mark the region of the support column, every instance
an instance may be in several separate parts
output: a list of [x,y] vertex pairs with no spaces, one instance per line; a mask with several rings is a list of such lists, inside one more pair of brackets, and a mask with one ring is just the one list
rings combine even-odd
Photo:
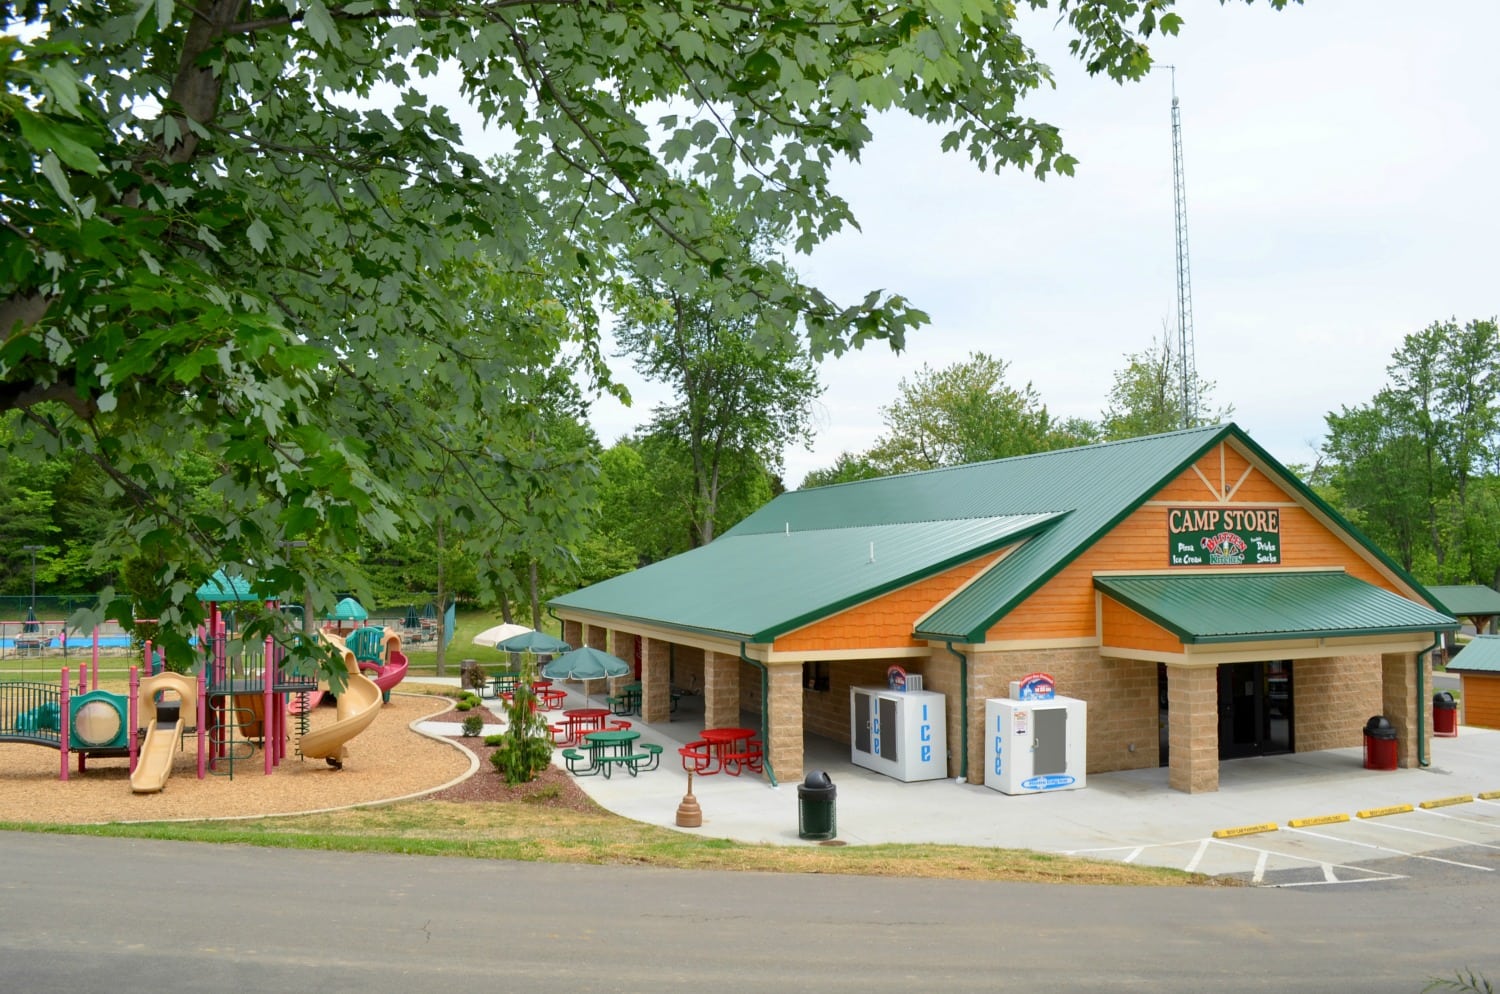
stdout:
[[626,663],[630,668],[630,673],[609,681],[609,695],[618,695],[622,687],[638,679],[635,673],[636,651],[638,636],[619,630],[610,630],[609,637],[612,654]]
[[609,632],[606,628],[595,626],[589,626],[584,629],[583,644],[601,651],[608,651],[608,642]]
[[[1415,768],[1418,764],[1416,741],[1419,709],[1429,706],[1428,702],[1417,698],[1417,656],[1413,653],[1382,654],[1382,714],[1390,720],[1397,734],[1397,764],[1404,768]],[[1422,715],[1422,727],[1424,742],[1423,755],[1431,757],[1431,712]],[[1424,656],[1422,660],[1423,673],[1422,684],[1430,693],[1432,685],[1430,657]]]
[[657,639],[642,638],[642,720],[649,724],[670,721],[670,672],[671,644]]
[[766,734],[764,752],[768,764],[778,783],[799,783],[805,774],[804,762],[803,695],[801,663],[768,665],[768,695],[766,703]]
[[1215,792],[1219,786],[1218,703],[1217,671],[1215,667],[1184,667],[1168,664],[1169,766],[1169,787],[1188,793]]
[[576,648],[583,646],[583,627],[581,622],[573,620],[563,620],[562,625],[562,640],[571,646]]
[[738,727],[740,718],[739,672],[741,664],[737,655],[708,651],[704,652],[704,727]]

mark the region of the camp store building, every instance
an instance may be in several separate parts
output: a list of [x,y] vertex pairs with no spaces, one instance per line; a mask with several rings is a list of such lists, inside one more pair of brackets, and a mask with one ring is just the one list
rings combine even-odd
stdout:
[[944,693],[948,776],[981,781],[986,758],[985,703],[1036,671],[1052,674],[1059,694],[1087,701],[1087,773],[1167,766],[1171,788],[1194,793],[1218,789],[1220,763],[1243,757],[1361,746],[1366,719],[1384,714],[1397,730],[1399,765],[1425,764],[1431,748],[1430,650],[1455,625],[1419,584],[1233,424],[786,493],[701,548],[557,598],[550,603],[568,642],[607,650],[638,665],[645,722],[668,721],[672,685],[702,689],[705,727],[741,725],[743,712],[756,715],[771,777],[793,783],[804,775],[804,743],[811,734],[851,743],[851,688],[883,684],[892,667],[920,676],[924,690]]

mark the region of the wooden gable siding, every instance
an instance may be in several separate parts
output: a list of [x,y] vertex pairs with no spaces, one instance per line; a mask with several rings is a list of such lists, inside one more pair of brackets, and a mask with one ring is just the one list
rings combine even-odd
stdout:
[[[1095,572],[1160,571],[1168,569],[1167,506],[1182,503],[1219,503],[1199,472],[1217,489],[1222,479],[1236,497],[1227,506],[1277,504],[1280,512],[1281,563],[1275,568],[1342,567],[1352,576],[1401,595],[1402,591],[1370,564],[1357,551],[1302,507],[1294,505],[1292,496],[1258,470],[1250,468],[1242,455],[1229,446],[1221,444],[1190,468],[1153,495],[1150,500],[993,626],[987,634],[987,641],[1002,641],[1097,637],[1092,580]],[[1172,571],[1242,569],[1246,567],[1176,567]]]
[[773,647],[775,652],[884,648],[919,647],[926,644],[911,637],[915,622],[943,600],[997,562],[1007,553],[1009,549],[987,555],[936,576],[924,579],[776,638]]
[[1104,641],[1111,646],[1170,653],[1179,653],[1183,651],[1183,644],[1180,638],[1161,626],[1106,596],[1101,599],[1102,628]]

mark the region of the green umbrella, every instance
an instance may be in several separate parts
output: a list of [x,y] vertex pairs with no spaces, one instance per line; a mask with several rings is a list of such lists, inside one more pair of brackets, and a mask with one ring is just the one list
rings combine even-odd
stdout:
[[494,648],[500,651],[514,653],[529,652],[535,654],[549,654],[566,653],[572,648],[569,644],[547,633],[535,631],[530,631],[507,638],[495,643]]
[[584,682],[586,705],[590,696],[588,681],[627,675],[632,672],[632,667],[622,659],[609,653],[586,646],[579,649],[566,652],[542,666],[541,674],[549,679],[578,680]]

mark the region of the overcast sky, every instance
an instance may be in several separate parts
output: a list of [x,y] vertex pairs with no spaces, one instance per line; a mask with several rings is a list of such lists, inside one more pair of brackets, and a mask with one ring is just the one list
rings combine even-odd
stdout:
[[[1199,375],[1216,383],[1212,406],[1233,405],[1235,421],[1282,462],[1311,463],[1329,410],[1367,402],[1384,383],[1390,355],[1406,335],[1440,319],[1492,318],[1500,308],[1500,57],[1500,0],[1314,0],[1290,9],[1182,0],[1183,34],[1152,44],[1159,66],[1174,64],[1183,122],[1196,359]],[[1022,173],[982,174],[964,157],[939,152],[938,133],[897,117],[881,121],[862,162],[834,171],[836,189],[849,200],[864,230],[840,236],[797,264],[804,277],[846,302],[876,287],[901,292],[933,317],[898,357],[880,345],[824,363],[815,446],[786,452],[786,483],[795,488],[809,471],[869,447],[883,429],[880,408],[898,397],[899,381],[926,364],[942,369],[979,349],[1008,362],[1013,384],[1031,383],[1054,416],[1098,418],[1125,354],[1145,350],[1176,318],[1169,73],[1161,67],[1142,83],[1123,86],[1087,76],[1065,53],[1066,33],[1048,18],[1031,18],[1024,34],[1056,72],[1058,86],[1025,109],[1061,127],[1068,150],[1081,160],[1075,177],[1040,181]],[[659,392],[626,376],[637,398],[632,410],[600,402],[593,423],[606,446],[644,421]]]

